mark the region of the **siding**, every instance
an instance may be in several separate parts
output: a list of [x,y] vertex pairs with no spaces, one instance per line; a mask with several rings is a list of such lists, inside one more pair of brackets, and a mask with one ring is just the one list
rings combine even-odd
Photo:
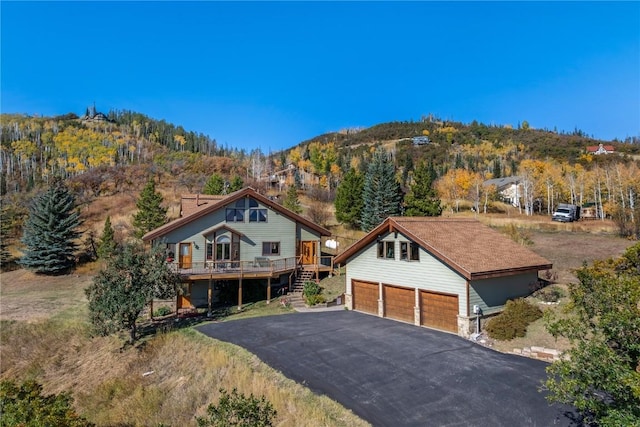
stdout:
[[466,315],[467,310],[466,289],[466,280],[420,247],[420,261],[400,261],[400,241],[411,242],[408,238],[400,234],[396,238],[393,233],[382,236],[383,241],[395,241],[395,260],[377,258],[377,246],[375,241],[347,261],[346,283],[347,285],[346,292],[351,295],[351,279],[378,282],[405,287],[414,288],[459,295],[459,314]]
[[474,305],[478,305],[482,310],[483,314],[491,314],[502,310],[507,300],[515,298],[527,296],[532,292],[531,285],[537,282],[537,272],[532,272],[518,275],[479,280],[471,283],[469,293],[469,302],[471,309]]
[[204,233],[223,225],[225,225],[245,235],[240,239],[240,259],[244,261],[253,260],[257,257],[262,257],[262,242],[280,242],[280,255],[273,258],[287,258],[296,256],[296,237],[300,236],[303,240],[320,240],[319,235],[304,227],[296,225],[295,221],[274,211],[260,203],[258,207],[267,209],[267,222],[249,222],[248,210],[245,214],[245,222],[226,222],[225,212],[226,206],[204,217],[195,220],[167,234],[161,241],[168,243],[195,242],[192,246],[192,262],[196,265],[204,262],[206,253],[206,241]]

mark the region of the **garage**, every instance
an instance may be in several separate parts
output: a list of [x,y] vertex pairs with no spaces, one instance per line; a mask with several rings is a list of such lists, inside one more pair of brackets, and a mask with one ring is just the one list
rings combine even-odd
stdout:
[[374,283],[355,280],[352,281],[352,292],[353,308],[354,310],[372,314],[378,314],[378,284]]
[[384,315],[385,317],[410,323],[414,323],[415,289],[406,288],[388,285],[383,285]]
[[420,299],[421,325],[433,328],[458,333],[457,321],[458,309],[458,296],[426,291],[420,291]]

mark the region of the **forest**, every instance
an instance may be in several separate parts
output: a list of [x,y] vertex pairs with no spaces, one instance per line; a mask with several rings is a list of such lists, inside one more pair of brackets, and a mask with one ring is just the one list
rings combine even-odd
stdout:
[[[597,216],[637,224],[640,187],[640,140],[628,137],[625,141],[599,141],[577,129],[570,133],[534,129],[525,120],[516,127],[446,121],[430,115],[415,121],[382,123],[368,128],[349,129],[321,135],[279,152],[264,153],[259,149],[249,151],[235,147],[222,147],[211,137],[133,111],[111,111],[101,120],[88,120],[73,113],[49,118],[6,113],[0,116],[0,193],[7,218],[15,235],[19,235],[25,209],[32,197],[55,177],[66,181],[81,203],[129,189],[138,191],[149,176],[154,176],[161,187],[166,180],[179,193],[203,192],[204,186],[214,173],[228,181],[240,179],[260,191],[283,195],[290,186],[295,186],[301,193],[325,203],[333,203],[336,192],[349,171],[365,176],[377,150],[383,150],[392,166],[401,195],[400,208],[402,213],[404,196],[411,194],[418,165],[427,165],[432,186],[441,200],[443,210],[457,211],[463,206],[481,213],[494,212],[501,196],[497,187],[483,184],[489,179],[518,176],[522,189],[517,206],[524,215],[549,214],[558,203],[565,202],[596,207]],[[612,145],[616,152],[604,155],[587,154],[586,146]],[[322,219],[311,209],[304,213],[315,220]]]

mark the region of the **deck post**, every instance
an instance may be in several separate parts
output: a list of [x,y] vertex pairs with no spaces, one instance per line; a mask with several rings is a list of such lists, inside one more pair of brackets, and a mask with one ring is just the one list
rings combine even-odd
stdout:
[[241,310],[242,308],[242,278],[240,278],[238,284],[239,282],[238,293],[238,310]]
[[266,303],[268,304],[270,303],[271,295],[271,277],[268,278],[267,291],[267,299]]
[[208,310],[207,317],[211,317],[212,313],[212,276],[209,277],[208,286],[207,298],[208,300]]

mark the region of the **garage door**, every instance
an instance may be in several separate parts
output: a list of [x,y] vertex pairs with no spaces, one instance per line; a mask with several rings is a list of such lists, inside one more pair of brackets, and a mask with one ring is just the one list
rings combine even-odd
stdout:
[[354,310],[374,314],[378,314],[378,297],[379,293],[378,288],[378,284],[374,283],[352,280],[352,297]]
[[414,323],[415,290],[411,289],[392,286],[388,285],[383,285],[384,305],[384,315],[389,318],[403,321],[411,323]]
[[433,328],[457,333],[458,297],[453,295],[448,295],[424,291],[420,291],[421,315],[421,325]]

